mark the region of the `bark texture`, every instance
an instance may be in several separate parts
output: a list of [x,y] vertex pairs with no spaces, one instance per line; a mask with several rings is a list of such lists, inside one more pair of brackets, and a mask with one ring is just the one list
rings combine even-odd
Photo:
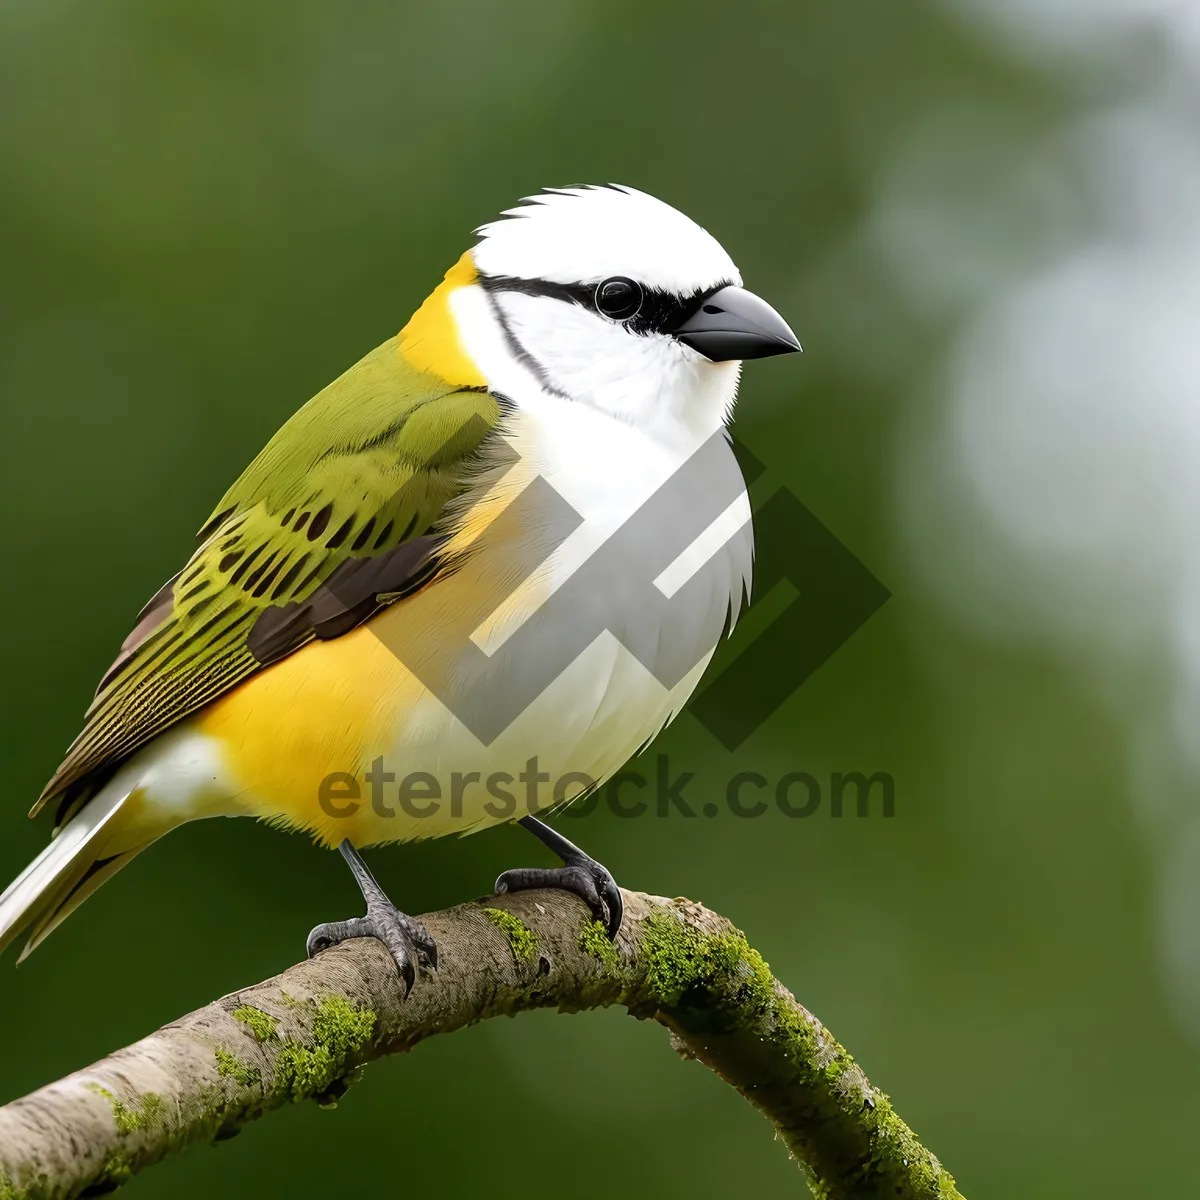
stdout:
[[305,1099],[334,1103],[365,1063],[492,1016],[548,1007],[570,1012],[617,1004],[665,1026],[678,1053],[706,1064],[769,1120],[821,1200],[959,1197],[953,1180],[827,1030],[772,976],[763,959],[728,921],[695,903],[625,892],[625,923],[613,946],[575,898],[560,892],[541,891],[494,897],[421,917],[439,945],[439,970],[421,975],[406,1000],[389,955],[371,939],[344,943],[273,978],[211,1003],[93,1065],[0,1108],[0,1200],[59,1200],[111,1190],[142,1169],[194,1143],[219,1140],[275,1108]]

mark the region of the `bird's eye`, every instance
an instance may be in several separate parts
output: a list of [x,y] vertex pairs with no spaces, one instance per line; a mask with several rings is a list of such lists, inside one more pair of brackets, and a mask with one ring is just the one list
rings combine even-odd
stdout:
[[595,294],[595,303],[598,311],[613,320],[625,321],[637,314],[643,302],[643,291],[639,284],[627,277],[613,277],[604,281],[597,286]]

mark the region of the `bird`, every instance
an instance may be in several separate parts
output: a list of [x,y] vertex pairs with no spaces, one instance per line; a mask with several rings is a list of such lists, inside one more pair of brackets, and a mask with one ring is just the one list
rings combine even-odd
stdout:
[[[188,563],[147,602],[98,687],[80,732],[29,815],[54,806],[54,830],[49,844],[0,897],[0,951],[24,933],[23,959],[87,897],[165,833],[198,818],[248,815],[340,851],[362,892],[367,914],[320,925],[307,938],[310,957],[353,936],[381,940],[409,990],[421,970],[436,970],[437,946],[425,927],[395,906],[362,859],[363,848],[520,823],[560,859],[560,867],[509,869],[495,883],[498,892],[555,886],[579,895],[612,939],[622,923],[622,897],[611,873],[542,818],[609,779],[681,710],[749,595],[753,560],[750,504],[728,434],[743,361],[801,349],[780,313],[744,286],[732,258],[709,232],[666,202],[623,184],[545,188],[488,221],[403,328],[326,387],[288,419],[213,509]],[[682,579],[670,604],[656,575],[668,559]]]

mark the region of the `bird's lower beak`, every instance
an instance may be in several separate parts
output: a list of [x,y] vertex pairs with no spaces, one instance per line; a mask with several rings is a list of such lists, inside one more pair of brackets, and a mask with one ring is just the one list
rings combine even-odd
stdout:
[[755,294],[738,286],[731,285],[720,289],[707,298],[697,311],[674,330],[677,340],[716,362],[759,358],[800,351],[801,346],[791,328],[771,306]]

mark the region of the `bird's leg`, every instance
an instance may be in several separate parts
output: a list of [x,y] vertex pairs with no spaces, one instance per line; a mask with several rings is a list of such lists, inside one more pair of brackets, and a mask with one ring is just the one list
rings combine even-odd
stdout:
[[537,888],[555,888],[569,891],[581,897],[606,930],[610,939],[615,939],[622,920],[623,906],[620,890],[608,869],[593,859],[548,825],[530,815],[517,821],[562,859],[564,866],[557,868],[524,868],[505,871],[495,883],[496,893],[512,892]]
[[367,906],[366,916],[322,924],[312,930],[307,939],[307,953],[310,958],[334,945],[352,938],[371,937],[381,941],[391,954],[406,985],[406,995],[415,981],[414,958],[422,967],[437,969],[437,946],[427,930],[418,922],[397,909],[374,878],[360,855],[347,839],[338,846],[359,886]]

